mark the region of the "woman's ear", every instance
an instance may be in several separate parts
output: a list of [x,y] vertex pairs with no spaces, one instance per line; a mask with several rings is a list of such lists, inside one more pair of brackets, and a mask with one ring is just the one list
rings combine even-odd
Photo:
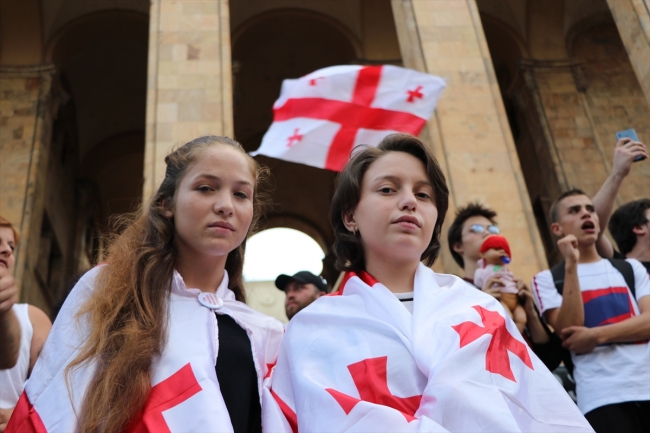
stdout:
[[161,207],[163,208],[163,216],[169,219],[173,218],[174,216],[173,210],[169,208],[169,200],[165,199],[163,199],[161,203]]
[[452,247],[453,251],[461,255],[462,257],[463,253],[463,249],[462,244],[461,242],[457,242],[452,245]]
[[354,234],[358,231],[358,227],[356,221],[354,217],[354,212],[349,212],[351,213],[342,213],[341,216],[343,223],[347,230]]

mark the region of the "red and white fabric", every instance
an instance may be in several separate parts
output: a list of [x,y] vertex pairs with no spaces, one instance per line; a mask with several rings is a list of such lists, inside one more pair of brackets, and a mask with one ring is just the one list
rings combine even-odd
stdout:
[[494,298],[473,288],[455,276],[437,274],[421,264],[415,274],[413,314],[402,307],[396,296],[366,273],[347,274],[339,295],[322,297],[300,312],[289,323],[271,379],[271,388],[264,388],[263,427],[265,432],[448,432],[589,432],[593,430],[559,383],[527,346],[513,322]]
[[[198,302],[199,290],[186,288],[181,275],[175,271],[169,307],[168,339],[161,358],[153,363],[152,390],[144,411],[131,422],[128,431],[144,433],[204,431],[233,432],[230,418],[220,391],[215,368],[219,345],[217,322],[214,311]],[[91,294],[99,268],[95,268],[84,275],[69,296],[56,321],[37,363],[7,427],[6,433],[42,432],[76,432],[77,419],[86,389],[96,367],[96,362],[92,362],[72,371],[69,377],[69,389],[66,382],[65,368],[78,353],[79,348],[88,337],[88,324],[84,317],[77,321],[75,316],[80,307]],[[226,273],[215,295],[223,301],[223,306],[216,312],[231,316],[249,334],[257,374],[260,397],[264,379],[277,356],[279,346],[284,330],[280,322],[253,310],[235,299],[234,293],[228,289],[228,277]]]
[[259,154],[336,171],[340,171],[347,161],[354,146],[361,144],[374,145],[390,133],[403,132],[418,135],[431,116],[446,83],[442,78],[395,66],[349,66],[325,67],[298,79],[284,80],[279,98],[274,105],[274,121],[265,135],[259,149],[251,155]]
[[[630,401],[650,401],[650,345],[647,341],[634,344],[613,344],[596,347],[593,351],[581,355],[571,354],[574,367],[573,375],[576,383],[576,393],[578,406],[584,414],[602,406]],[[650,296],[650,276],[643,265],[635,259],[627,259],[634,271],[636,300],[633,299],[622,274],[605,258],[597,262],[578,265],[578,275],[585,312],[585,326],[590,327],[616,323],[639,315],[638,300],[646,296]],[[557,291],[550,270],[545,270],[535,275],[532,285],[534,294],[542,312],[561,307],[563,297]]]

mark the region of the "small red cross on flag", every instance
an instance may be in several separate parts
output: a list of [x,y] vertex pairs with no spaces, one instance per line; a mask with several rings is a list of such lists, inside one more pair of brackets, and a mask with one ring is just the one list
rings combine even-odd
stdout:
[[300,142],[303,137],[303,136],[298,134],[299,130],[299,128],[296,128],[294,131],[293,135],[287,139],[287,147],[292,147],[294,144],[294,142]]
[[445,86],[444,80],[438,77],[399,67],[385,65],[381,66],[335,66],[319,70],[298,79],[284,80],[280,96],[274,105],[274,121],[262,140],[261,146],[253,155],[259,154],[336,171],[340,171],[347,162],[353,148],[360,144],[377,145],[381,139],[392,133],[403,132],[418,135],[428,121]]
[[421,99],[422,99],[424,95],[420,92],[422,88],[422,86],[418,86],[413,90],[409,90],[407,91],[408,95],[407,102],[412,103],[414,102],[416,98]]

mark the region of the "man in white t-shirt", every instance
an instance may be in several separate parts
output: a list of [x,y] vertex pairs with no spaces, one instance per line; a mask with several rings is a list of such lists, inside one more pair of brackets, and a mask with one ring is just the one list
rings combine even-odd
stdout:
[[607,260],[598,255],[596,244],[600,230],[599,221],[591,200],[583,191],[575,189],[563,194],[556,200],[551,209],[552,232],[559,237],[558,246],[565,261],[565,274],[562,295],[558,291],[550,271],[545,269],[533,278],[533,290],[540,308],[546,319],[563,340],[563,345],[571,351],[577,390],[578,406],[597,432],[650,432],[650,299],[650,279],[644,267],[635,259],[626,259],[633,270],[636,300],[632,295],[623,275]]

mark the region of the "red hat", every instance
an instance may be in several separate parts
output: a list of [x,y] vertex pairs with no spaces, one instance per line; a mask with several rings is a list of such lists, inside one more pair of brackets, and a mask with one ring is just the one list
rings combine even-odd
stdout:
[[480,253],[484,253],[486,251],[490,249],[503,249],[511,259],[512,258],[510,248],[508,242],[505,237],[498,235],[493,235],[488,237],[487,237],[481,246]]

